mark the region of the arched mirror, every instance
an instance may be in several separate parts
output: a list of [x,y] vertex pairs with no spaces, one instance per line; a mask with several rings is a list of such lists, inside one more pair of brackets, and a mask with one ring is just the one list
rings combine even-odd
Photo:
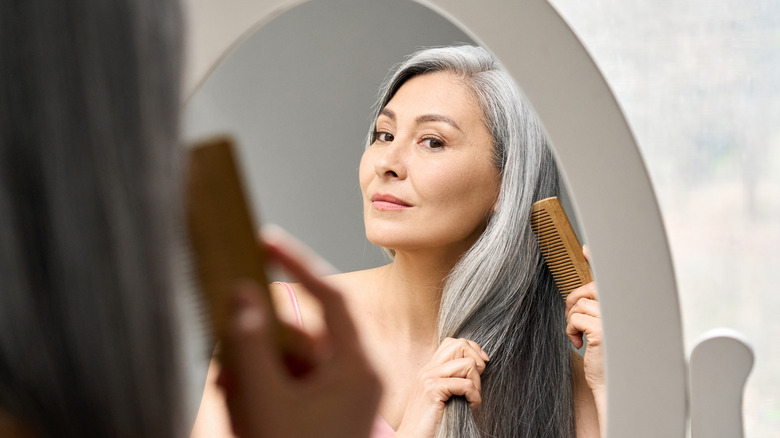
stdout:
[[188,102],[186,128],[190,138],[220,130],[237,134],[256,203],[264,220],[282,224],[344,271],[382,262],[382,254],[362,240],[349,237],[362,234],[358,188],[355,175],[375,90],[390,66],[418,47],[472,41],[492,51],[512,74],[537,111],[551,141],[573,197],[586,240],[592,246],[594,271],[599,285],[607,347],[609,436],[684,436],[686,409],[685,366],[675,284],[665,234],[651,185],[633,137],[612,93],[588,54],[558,13],[544,0],[464,2],[452,1],[411,2],[403,1],[313,0],[303,4],[282,0],[250,3],[236,2],[212,4],[191,1],[191,61],[187,83],[192,96]]

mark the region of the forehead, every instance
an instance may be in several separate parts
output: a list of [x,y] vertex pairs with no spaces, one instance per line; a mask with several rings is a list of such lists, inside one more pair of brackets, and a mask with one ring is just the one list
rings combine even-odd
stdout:
[[478,104],[464,78],[449,72],[435,72],[412,77],[401,86],[385,107],[394,113],[403,116],[415,117],[427,114],[440,114],[445,115],[457,121],[481,123],[481,111]]

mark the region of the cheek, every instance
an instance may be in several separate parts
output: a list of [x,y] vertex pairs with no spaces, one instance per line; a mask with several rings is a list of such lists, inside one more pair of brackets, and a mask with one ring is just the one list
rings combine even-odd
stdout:
[[359,166],[359,183],[362,191],[364,195],[368,184],[372,178],[372,176],[375,172],[374,171],[366,150],[363,154]]
[[428,199],[452,206],[461,206],[465,204],[481,204],[486,200],[492,200],[497,192],[496,173],[485,169],[480,169],[465,165],[454,169],[449,167],[445,168],[432,169],[426,174],[425,181],[420,181],[419,187],[426,192]]
[[491,173],[466,171],[457,175],[450,175],[446,178],[439,179],[436,183],[429,186],[436,189],[428,192],[432,199],[436,199],[435,209],[430,211],[435,211],[440,221],[448,227],[457,236],[470,235],[476,227],[481,227],[492,212],[499,189],[499,185]]

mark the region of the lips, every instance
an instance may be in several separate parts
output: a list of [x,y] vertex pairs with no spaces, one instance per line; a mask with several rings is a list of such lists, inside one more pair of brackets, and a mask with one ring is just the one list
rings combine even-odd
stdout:
[[411,207],[409,203],[389,194],[382,194],[378,193],[371,196],[372,206],[379,210],[400,210],[405,209]]

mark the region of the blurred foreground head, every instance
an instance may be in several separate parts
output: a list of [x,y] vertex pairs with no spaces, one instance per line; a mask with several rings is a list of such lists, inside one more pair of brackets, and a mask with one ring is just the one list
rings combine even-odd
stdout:
[[172,228],[179,210],[177,138],[181,56],[181,17],[177,0],[1,0],[0,5],[0,247],[0,410],[24,422],[36,436],[79,437],[181,437],[180,382],[170,270]]

